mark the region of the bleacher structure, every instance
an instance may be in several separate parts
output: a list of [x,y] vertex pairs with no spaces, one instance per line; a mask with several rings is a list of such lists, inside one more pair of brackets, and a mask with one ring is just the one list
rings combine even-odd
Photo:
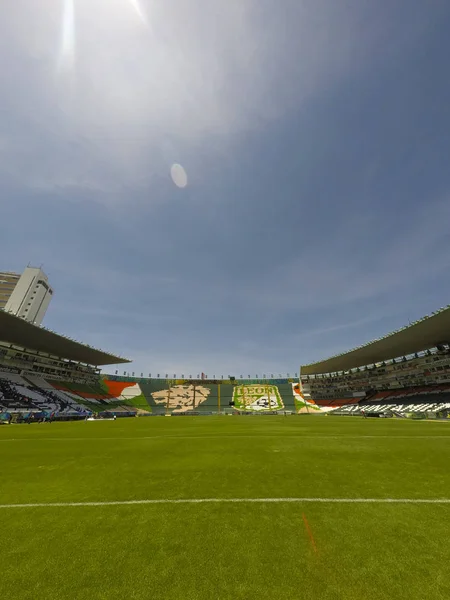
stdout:
[[36,412],[48,414],[53,414],[57,413],[61,415],[81,414],[85,414],[85,408],[72,399],[71,397],[56,390],[49,388],[48,384],[44,380],[30,377],[23,377],[17,373],[5,372],[0,371],[0,406],[2,411],[9,412],[13,411],[18,412]]
[[375,395],[369,399],[363,400],[358,403],[344,405],[338,410],[342,414],[382,414],[391,413],[395,416],[402,416],[418,414],[430,416],[435,415],[446,417],[450,414],[450,384],[443,386],[424,388],[414,388],[401,390],[394,392],[385,392]]
[[301,387],[304,398],[329,409],[330,414],[411,416],[420,415],[447,417],[450,411],[450,307],[446,307],[400,330],[350,351],[319,362],[301,367]]
[[450,408],[450,306],[405,328],[356,349],[322,361],[300,367],[300,379],[189,379],[149,378],[112,375],[101,375],[100,367],[131,361],[77,342],[0,310],[0,420],[14,416],[38,415],[63,419],[82,419],[94,413],[101,415],[132,416],[237,414],[248,415],[280,413],[318,415],[326,413],[348,415],[412,416],[417,415],[448,417]]
[[115,412],[136,412],[100,386],[100,365],[130,361],[93,348],[57,334],[43,327],[37,326],[9,313],[0,310],[0,414],[1,420],[11,419],[11,415],[22,417],[50,418],[84,418],[93,412],[92,408],[97,408],[96,413],[114,408]]
[[93,348],[27,322],[13,315],[0,311],[0,419],[6,420],[13,414],[25,418],[30,415],[57,418],[85,418],[93,413],[121,416],[146,415],[204,415],[220,413],[249,414],[284,412],[294,413],[298,410],[316,410],[315,406],[304,401],[298,393],[298,382],[288,379],[252,380],[240,381],[230,380],[160,379],[125,377],[100,374],[100,366],[123,363],[130,361]]
[[[305,406],[305,402],[297,395],[298,383],[291,379],[251,380],[161,379],[110,375],[103,378],[103,384],[112,393],[116,394],[123,388],[118,398],[126,398],[138,409],[147,411],[154,415],[170,414],[174,416],[181,415],[242,414],[293,413]],[[311,404],[310,410],[313,411],[317,408]]]

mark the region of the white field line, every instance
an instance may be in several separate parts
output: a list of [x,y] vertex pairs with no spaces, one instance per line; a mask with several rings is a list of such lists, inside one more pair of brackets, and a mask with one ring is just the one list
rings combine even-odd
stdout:
[[0,509],[23,508],[42,508],[75,507],[114,506],[137,505],[176,504],[196,504],[219,503],[327,503],[346,504],[350,503],[367,504],[450,504],[450,498],[422,499],[412,498],[316,498],[309,498],[206,498],[184,499],[157,499],[110,501],[61,502],[37,503],[11,504],[0,504]]
[[254,435],[242,434],[206,435],[169,435],[141,436],[123,437],[119,435],[114,437],[108,437],[104,436],[96,437],[47,437],[25,438],[10,438],[0,439],[0,442],[16,442],[25,441],[29,442],[42,441],[112,441],[131,440],[135,441],[140,440],[184,439],[220,439],[251,438],[255,439],[262,438],[273,438],[294,439],[298,440],[307,439],[390,439],[445,439],[450,440],[450,435],[355,435],[317,435],[287,434],[282,433],[278,434],[268,434]]

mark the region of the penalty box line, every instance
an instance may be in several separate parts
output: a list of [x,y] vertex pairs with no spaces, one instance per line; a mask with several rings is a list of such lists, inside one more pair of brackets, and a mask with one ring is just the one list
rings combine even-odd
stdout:
[[345,498],[312,498],[204,498],[182,499],[154,499],[111,501],[60,502],[38,503],[8,504],[0,504],[0,509],[38,508],[77,507],[116,506],[174,504],[242,503],[303,503],[356,504],[450,504],[450,498]]

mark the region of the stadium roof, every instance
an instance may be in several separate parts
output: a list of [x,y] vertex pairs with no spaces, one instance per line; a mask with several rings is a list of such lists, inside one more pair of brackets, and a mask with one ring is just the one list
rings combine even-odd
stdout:
[[41,326],[37,326],[5,311],[0,310],[0,341],[41,352],[54,356],[96,366],[131,362],[130,360],[107,353],[58,334]]
[[349,370],[358,367],[374,364],[402,356],[407,356],[434,347],[438,344],[450,342],[450,305],[430,315],[424,317],[418,321],[399,330],[357,348],[333,357],[301,367],[301,374],[305,375],[336,372]]

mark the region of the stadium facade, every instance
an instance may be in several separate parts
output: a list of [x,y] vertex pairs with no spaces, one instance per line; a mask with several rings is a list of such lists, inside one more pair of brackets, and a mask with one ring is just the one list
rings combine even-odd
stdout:
[[148,415],[265,414],[326,414],[421,416],[448,417],[450,407],[450,306],[409,326],[360,347],[322,361],[300,367],[300,378],[223,379],[189,378],[150,378],[110,375],[101,375],[100,368],[109,365],[131,362],[126,359],[81,343],[29,322],[18,316],[0,310],[0,414],[9,415],[51,414],[60,418],[83,418],[92,413],[114,413],[118,416]]
[[381,412],[391,410],[402,412],[412,411],[419,412],[447,411],[450,407],[450,305],[410,325],[360,347],[322,361],[301,367],[301,386],[304,397],[319,404],[337,408],[341,407],[341,412]]
[[[5,311],[0,311],[0,417],[9,420],[13,415],[19,419],[35,417],[83,418],[92,412],[100,412],[111,406],[112,398],[101,384],[100,367],[109,364],[129,363],[127,359],[96,349],[56,333],[44,327],[38,326]],[[112,402],[112,406],[116,407],[123,413],[127,413],[120,403]]]

